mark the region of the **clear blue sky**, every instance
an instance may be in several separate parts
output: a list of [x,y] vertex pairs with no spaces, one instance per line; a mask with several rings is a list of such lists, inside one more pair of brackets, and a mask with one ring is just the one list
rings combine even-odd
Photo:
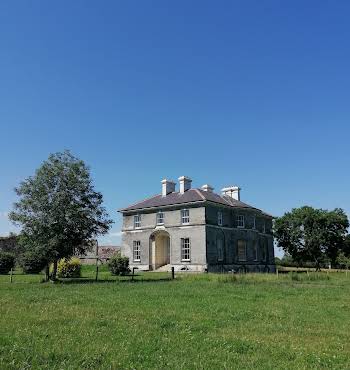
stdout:
[[292,208],[307,204],[324,208],[342,207],[350,214],[349,144],[350,132],[350,1],[130,1],[3,1],[0,6],[0,234],[6,234],[14,228],[5,217],[15,199],[13,189],[21,180],[30,175],[50,153],[69,149],[90,164],[96,187],[104,194],[105,205],[116,222],[110,235],[100,240],[105,243],[118,243],[121,217],[115,210],[160,191],[160,180],[165,177],[177,179],[181,174],[191,176],[195,187],[209,182],[218,190],[227,185],[236,184],[242,186],[242,200],[261,208],[277,216]]

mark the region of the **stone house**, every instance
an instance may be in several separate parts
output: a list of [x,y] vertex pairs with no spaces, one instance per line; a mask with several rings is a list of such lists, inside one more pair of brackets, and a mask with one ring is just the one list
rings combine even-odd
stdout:
[[131,266],[143,270],[167,270],[172,266],[177,270],[219,272],[232,271],[275,272],[272,226],[273,217],[259,209],[242,202],[240,198],[240,188],[235,186],[223,188],[221,195],[215,193],[210,185],[205,185],[200,188],[191,188],[191,179],[182,175],[179,179],[179,191],[176,191],[176,184],[172,181],[166,179],[162,181],[162,190],[160,194],[144,200],[119,210],[123,216],[121,253],[129,257]]

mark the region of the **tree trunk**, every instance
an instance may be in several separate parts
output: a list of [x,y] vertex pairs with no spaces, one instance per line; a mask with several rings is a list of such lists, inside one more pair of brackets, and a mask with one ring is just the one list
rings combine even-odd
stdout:
[[56,281],[57,279],[57,260],[54,260],[53,265],[53,269],[52,273],[51,278],[52,281]]
[[48,282],[50,278],[49,269],[49,262],[46,266],[45,271],[45,278],[46,282]]

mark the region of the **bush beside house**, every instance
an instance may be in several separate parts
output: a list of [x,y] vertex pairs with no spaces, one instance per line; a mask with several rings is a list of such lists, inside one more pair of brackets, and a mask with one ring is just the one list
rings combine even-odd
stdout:
[[109,269],[113,275],[117,275],[121,276],[126,275],[130,272],[129,265],[129,258],[123,256],[119,253],[117,253],[109,260],[108,265]]
[[58,263],[57,269],[57,273],[58,277],[63,278],[77,278],[81,276],[81,264],[80,259],[76,257],[71,257],[73,258],[67,259],[65,258],[60,260]]

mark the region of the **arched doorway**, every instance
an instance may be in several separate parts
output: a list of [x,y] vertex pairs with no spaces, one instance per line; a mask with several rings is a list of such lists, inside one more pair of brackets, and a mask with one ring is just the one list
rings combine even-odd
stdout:
[[161,230],[163,231],[157,231],[151,235],[150,240],[150,269],[155,270],[162,266],[166,265],[170,263],[170,237],[168,232]]

